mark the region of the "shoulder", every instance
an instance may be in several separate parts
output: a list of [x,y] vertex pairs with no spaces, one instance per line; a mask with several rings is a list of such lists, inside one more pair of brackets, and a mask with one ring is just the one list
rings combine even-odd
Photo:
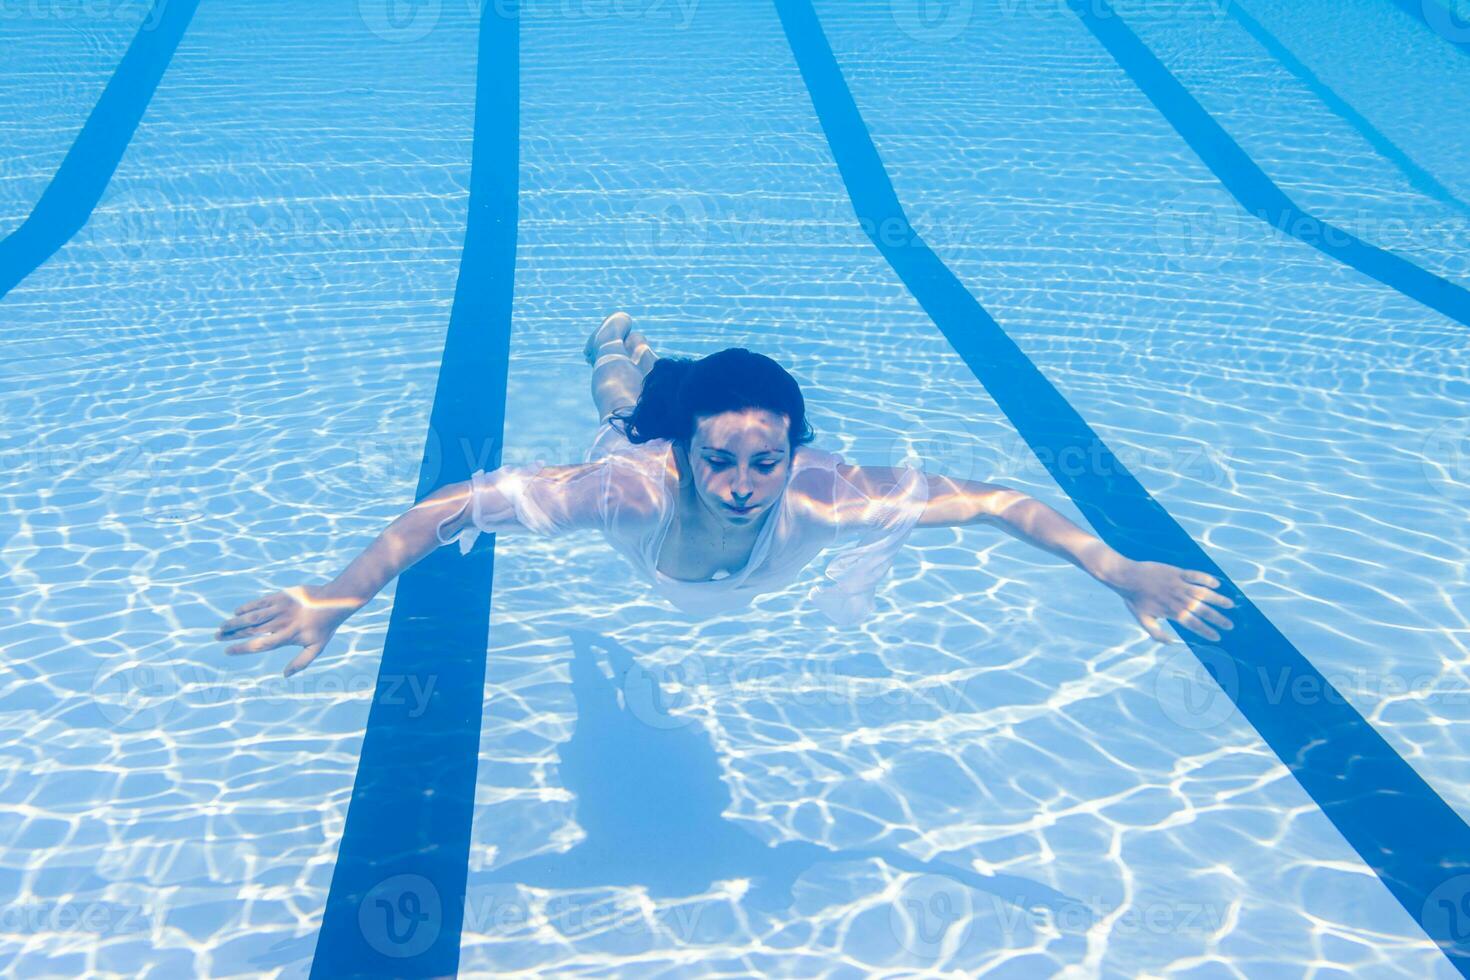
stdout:
[[792,476],[792,486],[800,482],[802,489],[817,495],[821,503],[834,504],[848,497],[880,498],[890,495],[895,489],[912,481],[914,469],[858,465],[847,462],[843,455],[807,446],[798,449],[796,468]]
[[609,514],[617,514],[623,520],[641,524],[660,521],[670,500],[669,484],[677,485],[677,472],[666,440],[657,440],[628,447],[584,465],[592,467],[601,475],[605,501]]
[[803,520],[826,524],[832,523],[834,502],[837,498],[836,489],[836,469],[844,464],[840,455],[806,444],[797,449],[792,473],[786,489],[787,504],[792,513]]
[[921,471],[912,467],[867,466],[849,463],[839,454],[804,447],[797,453],[798,466],[788,490],[794,490],[793,505],[804,516],[838,532],[886,525],[909,514],[922,511],[929,495],[927,479]]

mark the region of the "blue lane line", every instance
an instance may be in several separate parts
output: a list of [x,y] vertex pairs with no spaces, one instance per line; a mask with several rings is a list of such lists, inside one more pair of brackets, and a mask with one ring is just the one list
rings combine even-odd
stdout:
[[1393,0],[1397,7],[1432,31],[1463,54],[1470,55],[1470,19],[1460,17],[1438,0]]
[[142,25],[53,178],[25,222],[0,242],[0,300],[85,226],[112,177],[198,6],[199,0],[158,0]]
[[1369,121],[1324,83],[1278,39],[1244,10],[1238,0],[1225,4],[1227,10],[1237,23],[1323,102],[1332,111],[1351,125],[1382,156],[1396,166],[1414,188],[1421,193],[1467,213],[1470,208],[1434,177],[1417,164]]
[[[458,967],[481,724],[486,651],[494,567],[494,535],[484,535],[468,556],[451,547],[432,552],[400,576],[355,782],[311,971],[312,978],[453,976]],[[416,500],[448,483],[466,480],[475,468],[497,469],[501,459],[516,251],[519,151],[519,20],[514,0],[483,5],[479,27],[475,119],[467,221],[461,263],[431,415],[429,446],[443,445],[443,454],[427,452],[421,466]]]
[[[1466,976],[1470,976],[1470,935],[1454,935],[1464,924],[1434,904],[1446,891],[1430,894],[1443,884],[1470,907],[1470,830],[1456,814],[1272,624],[1143,487],[910,226],[809,0],[775,0],[781,21],[861,226],[905,285],[1100,536],[1126,556],[1210,571],[1237,605],[1231,614],[1236,626],[1215,646],[1179,631],[1202,663],[1341,833]],[[1319,698],[1282,697],[1281,691],[1320,691]]]
[[1248,213],[1387,286],[1430,307],[1465,326],[1470,326],[1470,292],[1392,253],[1376,247],[1299,209],[1170,73],[1126,25],[1106,0],[1068,0],[1068,5],[1127,74]]

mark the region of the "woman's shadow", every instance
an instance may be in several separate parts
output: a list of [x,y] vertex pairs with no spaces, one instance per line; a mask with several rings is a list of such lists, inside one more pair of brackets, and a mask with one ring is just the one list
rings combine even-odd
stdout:
[[[748,879],[752,886],[741,901],[758,910],[777,911],[791,906],[795,879],[818,863],[879,859],[895,869],[926,875],[937,875],[1026,909],[1043,908],[1085,929],[1090,914],[1084,904],[1035,881],[1011,875],[985,875],[955,864],[920,860],[896,850],[834,849],[801,840],[770,846],[721,815],[732,802],[715,751],[703,728],[666,712],[670,699],[656,678],[637,666],[632,656],[617,643],[594,632],[575,630],[569,633],[574,649],[570,675],[578,716],[573,736],[559,747],[561,781],[577,797],[576,816],[586,838],[564,853],[534,855],[487,871],[470,873],[469,887],[499,883],[520,883],[547,889],[642,885],[653,899],[702,894],[717,880]],[[605,651],[613,679],[606,677],[594,661],[594,646]]]

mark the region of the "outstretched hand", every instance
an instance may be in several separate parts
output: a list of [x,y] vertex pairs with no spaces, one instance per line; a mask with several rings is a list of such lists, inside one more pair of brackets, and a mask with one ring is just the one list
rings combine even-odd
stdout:
[[323,587],[295,586],[243,605],[217,629],[215,639],[225,641],[253,637],[226,649],[225,654],[236,655],[261,652],[288,644],[302,645],[304,649],[285,668],[283,673],[287,678],[309,665],[327,644],[340,625],[365,603],[329,594]]
[[1152,638],[1166,644],[1178,641],[1165,632],[1161,619],[1172,620],[1213,643],[1221,637],[1209,624],[1228,630],[1233,628],[1233,622],[1213,607],[1234,608],[1234,601],[1212,590],[1220,587],[1220,581],[1207,573],[1152,561],[1128,562],[1109,584],[1124,600],[1125,605]]

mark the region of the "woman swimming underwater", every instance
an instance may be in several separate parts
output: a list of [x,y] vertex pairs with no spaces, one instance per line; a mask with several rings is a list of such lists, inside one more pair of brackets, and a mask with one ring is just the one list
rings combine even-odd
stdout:
[[625,312],[609,316],[590,337],[583,353],[592,368],[592,393],[603,423],[582,464],[554,466],[506,466],[436,490],[399,517],[329,585],[290,587],[239,607],[217,630],[216,640],[238,641],[226,654],[258,653],[288,644],[304,647],[284,670],[287,677],[313,662],[340,625],[397,575],[436,549],[457,539],[466,553],[478,535],[523,529],[546,535],[596,528],[676,607],[701,617],[741,609],[757,595],[785,587],[824,549],[841,547],[808,599],[833,622],[852,626],[871,613],[875,591],[913,528],[990,524],[1073,563],[1116,592],[1150,637],[1162,643],[1176,642],[1162,627],[1167,618],[1212,642],[1233,625],[1216,607],[1233,608],[1213,575],[1158,562],[1131,560],[1035,498],[1004,486],[926,475],[918,469],[856,466],[814,446],[799,385],[771,358],[732,347],[699,359],[657,357]]

